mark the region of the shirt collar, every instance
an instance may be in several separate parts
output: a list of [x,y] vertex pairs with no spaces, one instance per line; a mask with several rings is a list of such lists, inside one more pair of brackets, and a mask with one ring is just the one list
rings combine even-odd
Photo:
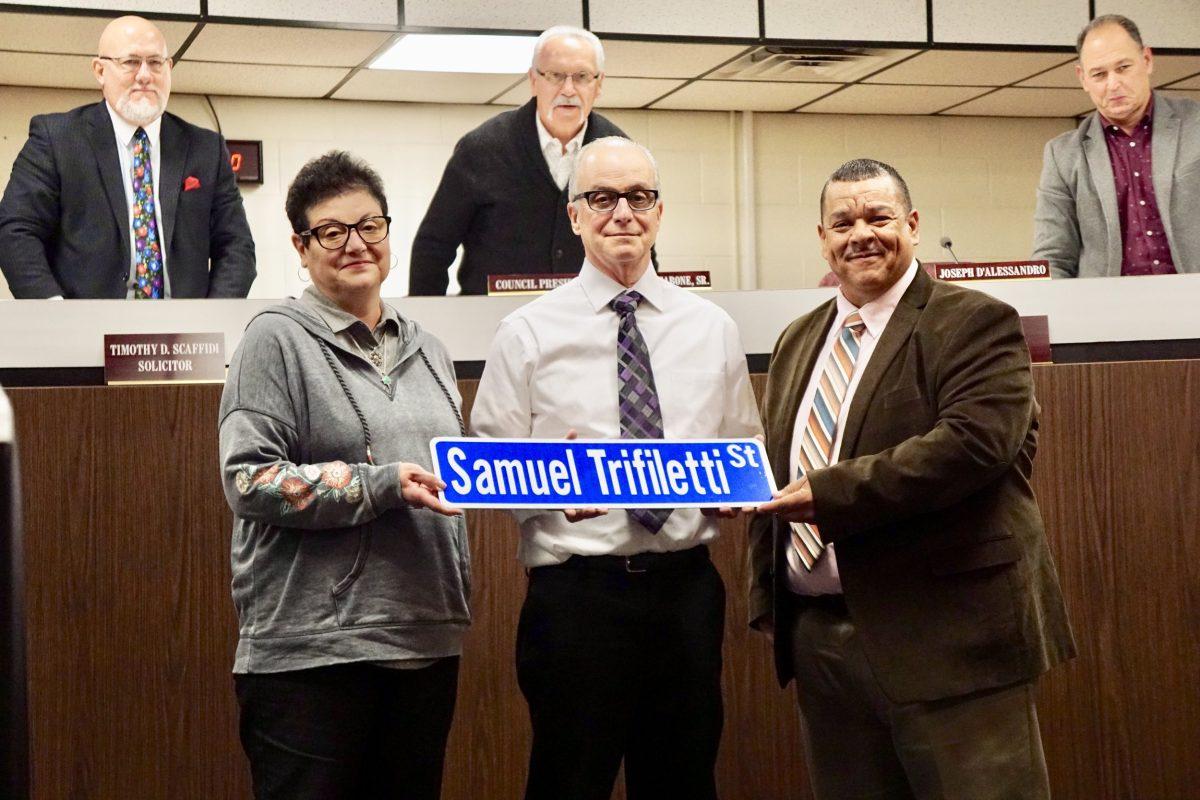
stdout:
[[[544,154],[553,145],[555,155],[563,155],[563,147],[560,141],[549,133],[541,121],[540,117],[535,111],[535,122],[541,150]],[[566,145],[566,155],[574,155],[581,148],[583,139],[587,129],[587,118],[584,122],[579,131]]]
[[872,337],[878,340],[899,302],[915,278],[919,265],[915,257],[904,274],[883,294],[859,307],[853,305],[839,289],[837,296],[837,323],[839,327],[850,314],[858,311]]
[[610,277],[585,258],[579,276],[579,282],[587,301],[596,312],[606,309],[614,298],[626,291],[636,291],[653,307],[662,310],[665,292],[666,282],[657,275],[651,263],[633,286],[627,288]]
[[[334,333],[341,333],[357,325],[373,334],[361,320],[343,309],[317,289],[315,285],[309,285],[304,291],[301,298],[315,311]],[[400,331],[400,319],[395,309],[386,303],[382,303],[382,316],[377,329]]]
[[118,143],[123,147],[128,148],[138,128],[143,128],[146,132],[151,145],[151,153],[156,153],[160,139],[160,132],[162,120],[162,114],[149,124],[141,126],[135,125],[120,117],[114,109],[105,100],[105,106],[111,120]]

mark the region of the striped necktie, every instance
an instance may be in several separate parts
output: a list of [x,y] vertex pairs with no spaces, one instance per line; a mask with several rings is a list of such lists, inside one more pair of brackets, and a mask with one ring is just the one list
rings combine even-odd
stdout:
[[[625,291],[610,301],[610,306],[619,315],[617,368],[619,388],[619,419],[622,438],[641,438],[658,439],[663,437],[663,426],[660,405],[647,346],[637,325],[635,312],[643,297],[637,291]],[[652,534],[658,533],[673,509],[645,508],[627,509],[628,516],[641,524]]]
[[164,297],[163,265],[155,208],[154,181],[152,167],[150,143],[145,129],[138,127],[133,140],[132,185],[134,197],[132,212],[133,249],[135,254],[134,299],[160,299]]
[[[802,438],[796,472],[796,478],[829,465],[837,435],[837,424],[859,353],[861,336],[866,325],[856,310],[846,318],[822,371]],[[792,522],[791,526],[791,546],[805,570],[811,570],[825,548],[816,525]]]

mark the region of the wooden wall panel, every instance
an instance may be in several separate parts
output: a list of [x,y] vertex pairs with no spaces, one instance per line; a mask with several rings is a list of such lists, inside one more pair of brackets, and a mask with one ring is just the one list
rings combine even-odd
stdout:
[[[218,484],[215,424],[219,387],[10,389],[17,420],[25,490],[34,797],[38,800],[248,798],[248,772],[236,738],[236,709],[229,672],[237,629],[228,593],[230,517]],[[1080,646],[1080,657],[1042,682],[1041,721],[1055,798],[1062,800],[1176,799],[1200,785],[1200,694],[1194,686],[1200,671],[1200,426],[1200,361],[1051,366],[1034,369],[1044,419],[1035,480]],[[505,514],[486,510],[469,514],[474,568],[473,627],[467,638],[457,713],[447,760],[445,800],[517,800],[523,789],[530,726],[516,682],[512,643],[526,578],[515,559],[517,528]],[[745,628],[744,528],[727,521],[713,557],[729,588],[724,680],[726,723],[718,770],[724,800],[805,800],[809,795],[793,695],[777,688],[765,640]],[[162,499],[143,506],[137,492],[146,485]],[[477,382],[462,381],[468,406]]]

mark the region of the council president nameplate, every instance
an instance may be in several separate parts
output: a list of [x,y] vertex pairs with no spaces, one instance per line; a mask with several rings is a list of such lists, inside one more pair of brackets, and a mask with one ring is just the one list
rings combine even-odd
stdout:
[[462,508],[553,508],[756,507],[771,499],[775,486],[762,443],[755,439],[671,440],[631,439],[489,439],[457,438],[434,438],[430,443],[435,473],[447,484],[441,495],[446,502]]

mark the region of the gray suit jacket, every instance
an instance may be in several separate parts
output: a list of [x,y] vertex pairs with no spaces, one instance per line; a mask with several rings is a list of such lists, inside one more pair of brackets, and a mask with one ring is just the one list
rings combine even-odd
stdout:
[[[1120,276],[1122,264],[1122,235],[1111,163],[1098,112],[1093,112],[1073,131],[1058,136],[1047,143],[1036,205],[1033,258],[1048,260],[1054,278]],[[1200,102],[1154,93],[1152,154],[1154,188],[1174,264],[1179,272],[1200,272],[1200,226],[1194,222],[1195,211],[1200,205]]]

